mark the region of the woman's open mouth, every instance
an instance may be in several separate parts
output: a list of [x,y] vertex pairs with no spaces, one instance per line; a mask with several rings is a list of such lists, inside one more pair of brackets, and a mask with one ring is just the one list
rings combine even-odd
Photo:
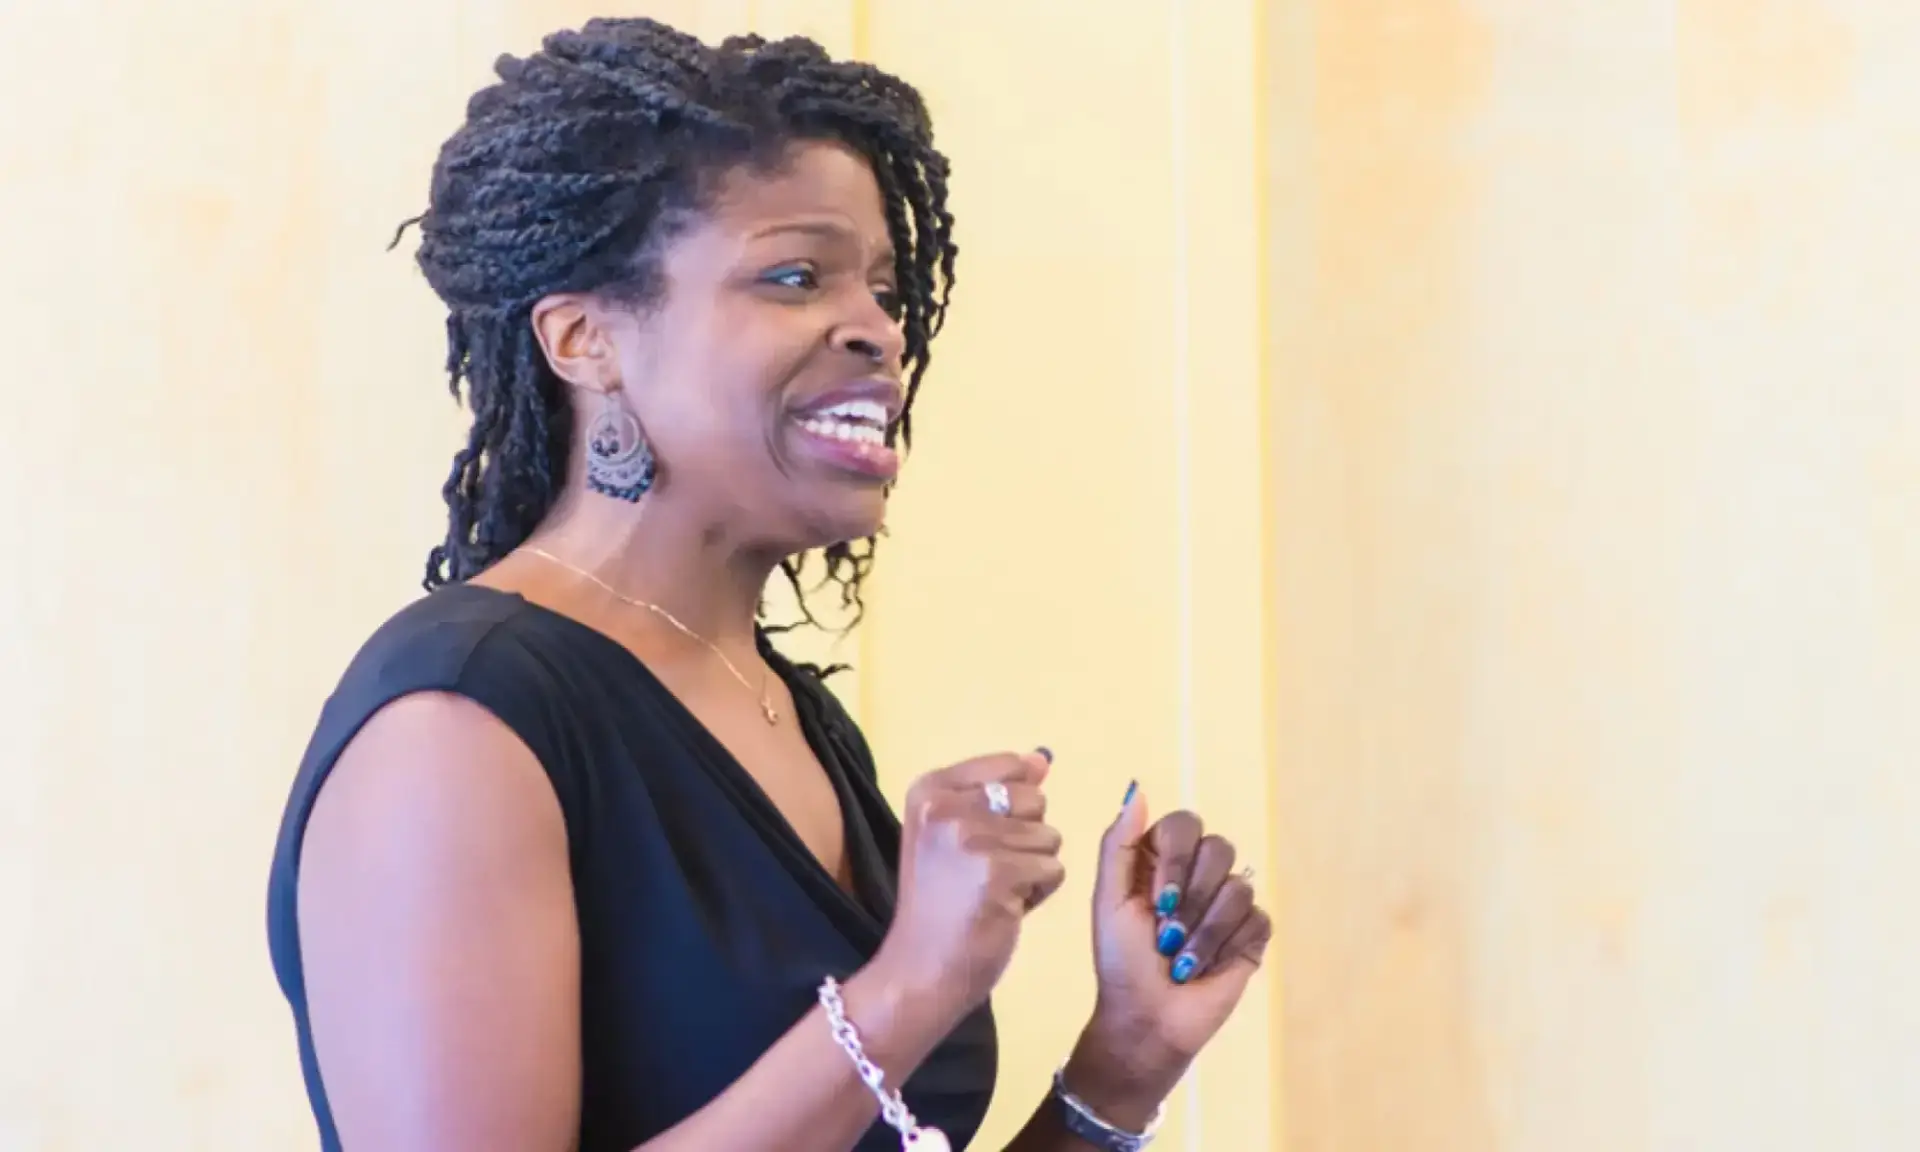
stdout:
[[888,481],[897,475],[900,463],[898,453],[886,445],[888,412],[886,406],[875,400],[857,399],[843,402],[810,413],[797,421],[811,450],[835,467]]

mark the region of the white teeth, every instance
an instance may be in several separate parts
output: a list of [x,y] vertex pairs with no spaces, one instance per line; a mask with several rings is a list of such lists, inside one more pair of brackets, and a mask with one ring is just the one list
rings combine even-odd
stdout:
[[883,427],[888,421],[888,415],[885,406],[874,400],[854,400],[835,405],[822,411],[818,416],[859,421]]
[[808,432],[819,437],[874,447],[884,447],[890,415],[886,406],[877,400],[857,399],[839,403],[808,416],[801,423]]
[[880,426],[815,416],[802,422],[802,426],[810,433],[821,437],[882,447],[885,442],[885,430]]

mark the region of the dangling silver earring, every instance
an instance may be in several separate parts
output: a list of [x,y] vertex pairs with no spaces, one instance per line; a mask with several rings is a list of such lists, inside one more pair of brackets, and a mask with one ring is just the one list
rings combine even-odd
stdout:
[[589,490],[631,503],[636,502],[652,487],[656,472],[656,461],[637,419],[618,397],[619,389],[617,385],[604,394],[604,406],[587,428],[586,481]]

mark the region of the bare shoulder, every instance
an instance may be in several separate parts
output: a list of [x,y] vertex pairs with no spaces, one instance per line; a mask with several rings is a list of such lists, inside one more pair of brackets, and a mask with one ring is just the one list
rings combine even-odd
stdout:
[[503,721],[475,702],[451,693],[423,692],[400,697],[370,718],[343,751],[314,804],[301,849],[297,897],[301,960],[314,1041],[330,1108],[347,1148],[565,1148],[572,1137],[578,1106],[578,942],[564,818],[549,779],[534,755]]
[[[375,835],[397,823],[423,833],[445,823],[444,835],[455,836],[475,832],[475,820],[490,824],[477,847],[500,851],[499,833],[511,833],[515,841],[557,834],[564,852],[564,822],[550,783],[532,751],[499,717],[471,699],[449,692],[416,692],[392,701],[369,718],[341,754],[315,801],[302,852],[302,876],[306,877],[316,850],[324,854],[332,837],[350,829]],[[420,842],[418,850],[432,853],[452,845]]]

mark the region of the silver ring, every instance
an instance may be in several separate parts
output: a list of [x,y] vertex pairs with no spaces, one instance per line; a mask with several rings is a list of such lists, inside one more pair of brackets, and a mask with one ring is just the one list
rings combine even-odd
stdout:
[[987,800],[989,810],[996,815],[1005,816],[1011,813],[1011,798],[1007,785],[998,781],[988,781],[983,786]]

